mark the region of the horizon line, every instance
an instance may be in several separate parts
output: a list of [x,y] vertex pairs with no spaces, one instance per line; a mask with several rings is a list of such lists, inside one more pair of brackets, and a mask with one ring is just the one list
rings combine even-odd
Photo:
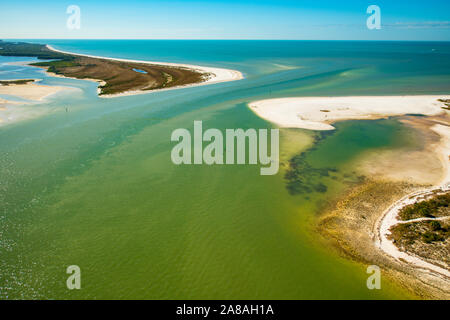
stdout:
[[146,41],[150,40],[157,41],[348,41],[371,42],[450,42],[450,40],[403,40],[399,39],[394,40],[390,39],[383,40],[361,39],[213,39],[215,38],[207,39],[200,39],[192,38],[194,39],[170,38],[6,38],[0,37],[0,40],[133,40],[137,41],[139,40]]

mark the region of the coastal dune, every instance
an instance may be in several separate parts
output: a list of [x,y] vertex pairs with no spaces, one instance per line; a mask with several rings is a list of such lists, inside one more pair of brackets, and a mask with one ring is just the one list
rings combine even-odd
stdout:
[[447,105],[437,99],[449,99],[450,96],[364,96],[358,97],[354,97],[303,97],[272,99],[257,101],[249,104],[250,109],[255,112],[258,116],[283,128],[299,128],[313,130],[332,130],[335,128],[330,124],[337,121],[348,120],[376,119],[391,116],[398,116],[408,114],[418,114],[430,116],[440,114],[445,110],[441,109]]

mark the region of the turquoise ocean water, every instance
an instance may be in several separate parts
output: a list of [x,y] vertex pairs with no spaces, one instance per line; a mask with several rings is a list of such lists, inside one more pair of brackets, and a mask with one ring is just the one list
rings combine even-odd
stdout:
[[[0,79],[40,78],[44,84],[72,86],[80,90],[54,96],[46,103],[31,106],[40,116],[0,128],[0,298],[98,298],[210,299],[391,298],[411,298],[410,294],[386,278],[381,291],[367,290],[365,266],[342,258],[321,243],[313,227],[316,215],[323,206],[359,179],[350,164],[365,152],[380,148],[420,148],[419,144],[410,142],[411,130],[393,119],[373,121],[350,121],[339,123],[335,132],[321,136],[314,148],[310,148],[317,134],[301,130],[283,130],[281,143],[282,163],[305,150],[304,186],[324,185],[326,190],[289,193],[282,169],[277,176],[260,177],[258,166],[174,166],[170,159],[170,133],[177,128],[192,128],[194,120],[202,120],[206,128],[272,128],[270,124],[254,115],[246,106],[251,101],[276,97],[307,96],[450,94],[450,43],[433,42],[242,41],[29,40],[52,45],[58,49],[80,53],[119,58],[186,63],[235,69],[243,73],[246,79],[227,83],[109,99],[97,98],[95,82],[48,77],[40,69],[8,64],[25,58],[0,57]],[[66,267],[77,264],[82,269],[82,289],[71,291],[66,288]],[[320,175],[318,169],[332,169],[332,175]]]

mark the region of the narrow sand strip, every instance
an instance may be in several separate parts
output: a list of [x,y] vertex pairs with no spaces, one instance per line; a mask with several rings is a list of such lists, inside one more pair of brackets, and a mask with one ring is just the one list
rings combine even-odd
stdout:
[[[170,66],[190,69],[204,73],[208,73],[212,76],[203,82],[161,89],[157,89],[149,91],[144,91],[140,90],[124,92],[119,94],[105,95],[99,96],[106,98],[130,95],[142,94],[146,94],[157,91],[164,91],[182,88],[199,86],[232,81],[240,80],[244,78],[243,74],[236,70],[220,68],[199,66],[195,65],[173,63],[161,62],[147,61],[124,59],[105,57],[91,55],[81,54],[58,50],[47,44],[48,49],[56,52],[79,56],[116,61],[130,62],[135,63]],[[101,82],[99,80],[91,79],[97,82]],[[90,79],[82,79],[86,81]]]
[[446,106],[437,99],[449,99],[450,96],[442,96],[383,96],[339,97],[303,97],[272,99],[257,101],[249,104],[250,109],[255,112],[258,116],[283,128],[300,128],[312,130],[332,130],[335,128],[330,124],[337,121],[348,120],[376,119],[391,116],[398,116],[408,114],[436,115],[445,112],[442,108]]
[[419,218],[403,221],[405,220],[401,220],[396,223],[398,224],[405,224],[418,222],[429,221],[443,221],[449,219],[450,219],[450,217],[440,217],[436,218]]

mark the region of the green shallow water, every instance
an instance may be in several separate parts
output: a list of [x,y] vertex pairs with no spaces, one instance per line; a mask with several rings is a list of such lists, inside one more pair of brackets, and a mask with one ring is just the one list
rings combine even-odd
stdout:
[[[271,128],[270,124],[256,117],[247,107],[248,102],[262,98],[309,93],[326,95],[332,89],[346,86],[345,92],[359,92],[367,85],[354,85],[369,74],[374,80],[384,72],[371,66],[353,71],[353,61],[345,71],[336,71],[319,60],[328,61],[324,56],[310,65],[309,75],[269,65],[272,58],[250,63],[231,58],[223,64],[244,64],[248,79],[239,82],[132,97],[109,99],[95,98],[95,84],[63,79],[46,81],[65,81],[83,90],[69,97],[61,96],[40,107],[47,111],[45,116],[0,129],[0,188],[1,258],[0,298],[68,298],[93,299],[116,298],[189,299],[308,299],[315,298],[364,299],[411,298],[409,293],[383,278],[381,291],[369,291],[366,286],[366,266],[343,259],[322,244],[314,229],[315,218],[319,210],[360,179],[352,164],[366,152],[388,148],[418,148],[422,142],[412,139],[415,133],[394,119],[371,121],[351,121],[339,123],[335,132],[322,134],[317,143],[313,143],[316,133],[299,130],[282,130],[281,146],[283,164],[303,150],[301,176],[307,182],[301,187],[322,184],[326,190],[289,194],[284,176],[286,165],[277,176],[259,176],[259,166],[174,166],[170,160],[170,134],[176,128],[192,128],[194,120],[203,120],[204,128]],[[70,265],[79,265],[82,273],[82,289],[70,291],[66,287],[66,268]],[[388,90],[402,92],[403,87],[413,76],[415,85],[421,78],[416,74],[407,74],[408,80],[396,79],[401,85]],[[294,58],[281,57],[284,63],[298,64]],[[318,169],[333,169],[327,174],[317,174]]]
[[[252,298],[292,299],[297,298],[375,298],[402,297],[402,293],[386,282],[381,292],[370,292],[365,286],[366,275],[364,266],[354,265],[319,247],[314,242],[315,236],[311,228],[315,212],[322,202],[333,196],[334,192],[292,196],[287,193],[282,175],[261,178],[258,167],[250,166],[209,167],[205,166],[176,167],[166,160],[170,157],[170,145],[156,141],[153,137],[168,137],[173,129],[199,116],[195,113],[148,127],[105,154],[93,160],[83,172],[67,178],[63,183],[36,201],[19,219],[24,225],[20,235],[21,240],[11,253],[12,259],[16,251],[25,252],[21,266],[29,266],[18,275],[39,284],[36,292],[21,288],[22,294],[50,297],[97,298],[211,298],[215,299]],[[393,137],[403,134],[391,120],[361,124],[357,122],[343,124],[338,133],[325,138],[310,155],[307,160],[315,164],[317,159],[326,159],[331,156],[338,160],[318,163],[318,167],[345,163],[360,152],[365,140],[378,136],[381,129]],[[232,121],[236,112],[249,119],[248,125],[265,126],[259,119],[249,120],[253,116],[241,104],[233,108],[211,114],[205,122],[207,126],[226,128]],[[73,292],[66,290],[64,266],[76,264],[82,268],[83,290]],[[321,178],[333,190],[340,190],[344,185],[331,179]],[[362,127],[367,133],[349,144],[346,136],[359,134]],[[336,148],[344,145],[348,147],[337,155]],[[335,174],[340,176],[349,170],[343,169]]]

